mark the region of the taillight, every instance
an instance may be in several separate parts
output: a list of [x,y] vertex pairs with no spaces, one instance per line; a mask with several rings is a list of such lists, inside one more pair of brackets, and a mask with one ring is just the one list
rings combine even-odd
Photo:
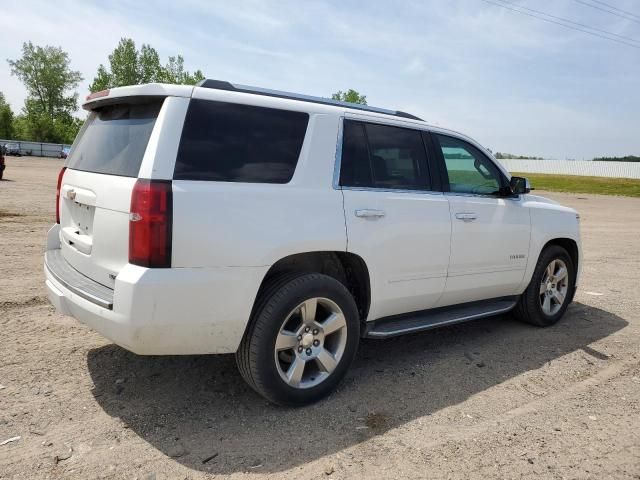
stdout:
[[133,189],[131,200],[129,226],[129,263],[146,267],[166,268],[171,266],[172,236],[172,186],[171,181],[138,179]]
[[56,192],[56,223],[60,224],[60,194],[62,183],[63,177],[67,167],[63,167],[60,171],[58,176]]

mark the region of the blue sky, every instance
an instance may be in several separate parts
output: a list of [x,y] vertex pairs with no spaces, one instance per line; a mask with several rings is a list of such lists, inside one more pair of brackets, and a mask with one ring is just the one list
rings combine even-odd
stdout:
[[[0,59],[18,58],[23,41],[60,46],[70,54],[73,68],[81,71],[85,79],[78,91],[83,98],[96,71],[123,35],[156,47],[164,62],[169,54],[183,53],[188,70],[202,69],[207,77],[277,89],[326,96],[340,89],[354,88],[367,95],[370,105],[406,110],[438,125],[463,131],[493,150],[558,158],[588,158],[601,155],[640,154],[640,50],[514,13],[481,0],[381,1],[226,1],[188,0],[177,2],[136,2],[105,0],[96,3],[68,0],[44,1],[11,1],[4,3],[0,43]],[[514,3],[628,37],[640,39],[640,22],[626,20],[571,0],[510,0]],[[0,70],[0,87],[16,112],[22,107],[26,91],[4,61]],[[639,0],[605,0],[609,4],[640,16]]]

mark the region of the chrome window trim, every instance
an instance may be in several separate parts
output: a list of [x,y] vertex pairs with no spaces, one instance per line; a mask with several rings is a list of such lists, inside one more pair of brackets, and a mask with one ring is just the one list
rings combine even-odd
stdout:
[[404,193],[419,194],[436,195],[441,196],[444,192],[430,190],[412,189],[396,189],[377,187],[352,187],[347,186],[338,188],[342,190],[361,191],[370,191],[388,193]]
[[[344,130],[344,126],[345,116],[341,116],[339,120],[333,176],[333,190],[340,190],[363,191],[368,191],[388,193],[414,193],[436,195],[441,195],[445,192],[423,189],[396,189],[380,187],[365,187],[343,186],[339,185],[342,156],[342,150]],[[387,122],[369,122],[393,127],[406,128],[406,127]],[[369,121],[358,118],[352,118],[355,121],[366,123]],[[412,128],[412,130],[423,131],[429,131],[425,129]],[[425,156],[429,153],[425,151]]]
[[336,151],[334,163],[333,184],[333,190],[341,190],[342,188],[339,184],[342,156],[342,149],[343,139],[344,123],[345,117],[340,115],[339,120],[336,147]]
[[514,201],[518,201],[522,200],[521,195],[511,196],[502,196],[490,194],[469,193],[465,192],[442,192],[447,196],[466,197],[483,198],[502,199]]

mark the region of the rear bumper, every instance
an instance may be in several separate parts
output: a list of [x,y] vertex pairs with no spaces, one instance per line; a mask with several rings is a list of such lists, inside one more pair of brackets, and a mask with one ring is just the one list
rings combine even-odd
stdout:
[[44,267],[49,300],[60,313],[72,316],[120,346],[140,355],[167,355],[232,353],[236,351],[243,336],[257,291],[267,267],[246,267],[149,269],[127,264],[116,278],[111,309],[99,304],[80,292],[50,264]]

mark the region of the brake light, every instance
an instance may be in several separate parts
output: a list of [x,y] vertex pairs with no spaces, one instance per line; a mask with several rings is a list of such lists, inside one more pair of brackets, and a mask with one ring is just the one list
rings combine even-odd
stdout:
[[64,167],[60,170],[57,181],[56,196],[56,223],[60,225],[60,194],[62,183],[63,177],[66,170],[66,167]]
[[86,97],[86,101],[88,101],[92,100],[96,98],[104,97],[109,95],[110,91],[111,90],[108,89],[104,90],[92,93]]
[[160,180],[137,179],[132,193],[129,223],[129,263],[145,267],[167,268],[171,266],[172,238],[172,181]]

